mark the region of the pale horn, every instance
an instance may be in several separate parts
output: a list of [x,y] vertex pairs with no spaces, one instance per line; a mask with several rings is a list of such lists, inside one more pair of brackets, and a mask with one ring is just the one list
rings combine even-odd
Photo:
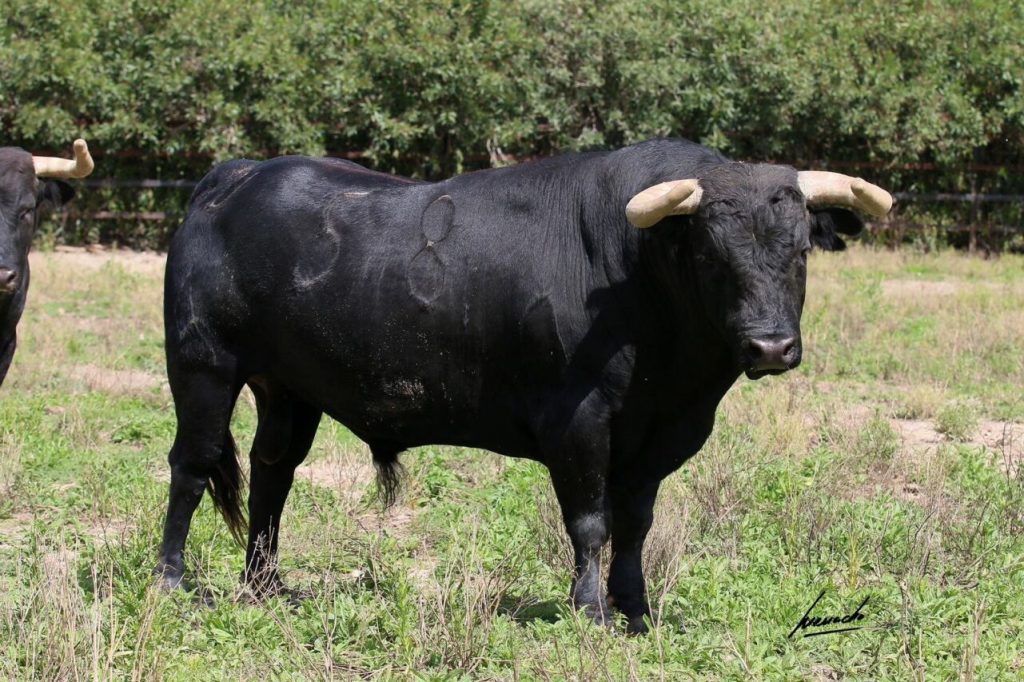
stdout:
[[67,159],[51,157],[32,156],[36,175],[40,177],[67,178],[83,178],[89,175],[94,169],[94,162],[89,152],[86,142],[82,139],[75,139],[73,146],[75,159]]
[[626,206],[626,215],[629,222],[636,227],[641,228],[651,227],[669,215],[692,215],[697,211],[703,193],[696,179],[685,179],[661,183],[648,188],[635,195]]
[[799,171],[798,176],[799,186],[810,207],[842,207],[854,209],[871,216],[880,218],[886,215],[892,207],[893,197],[883,189],[862,179],[826,171]]

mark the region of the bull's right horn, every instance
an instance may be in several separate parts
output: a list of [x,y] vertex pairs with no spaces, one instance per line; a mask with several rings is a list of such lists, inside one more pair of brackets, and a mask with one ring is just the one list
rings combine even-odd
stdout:
[[627,220],[636,227],[645,228],[653,226],[669,215],[692,215],[698,210],[702,194],[698,179],[684,179],[657,184],[644,190],[633,196],[626,207]]
[[73,146],[75,159],[67,159],[51,157],[32,156],[36,175],[40,177],[67,178],[83,178],[89,175],[94,169],[94,162],[89,152],[86,142],[82,139],[75,139]]
[[823,171],[799,171],[798,176],[799,187],[806,198],[808,206],[815,207],[839,206],[854,209],[871,216],[881,218],[889,212],[893,203],[893,197],[887,191],[860,178],[856,178],[838,173]]

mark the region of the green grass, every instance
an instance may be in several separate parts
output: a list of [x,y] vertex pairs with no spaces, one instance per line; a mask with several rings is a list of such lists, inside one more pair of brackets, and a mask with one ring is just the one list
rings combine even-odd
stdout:
[[[238,585],[244,557],[207,500],[197,512],[187,549],[191,577],[216,598],[212,609],[153,589],[151,578],[167,491],[166,453],[174,433],[173,407],[162,378],[159,262],[128,257],[33,254],[33,292],[20,330],[21,348],[0,397],[0,678],[5,679],[526,679],[1013,679],[1023,675],[1024,492],[1018,470],[1024,454],[1024,376],[1019,335],[1024,317],[1024,260],[1010,256],[991,263],[947,254],[924,256],[855,249],[844,255],[815,254],[805,316],[806,363],[796,373],[755,383],[741,380],[726,399],[705,450],[664,483],[645,559],[657,627],[643,639],[611,634],[583,622],[568,608],[569,550],[545,470],[536,464],[458,448],[421,448],[403,456],[409,474],[399,505],[383,514],[374,501],[370,457],[359,441],[339,425],[325,422],[292,492],[283,523],[281,567],[286,581],[312,595],[298,610],[278,600],[255,606]],[[816,614],[843,615],[869,597],[864,630],[817,637],[786,637],[822,590]],[[233,428],[244,453],[256,422],[251,402],[242,398]],[[1001,441],[989,437],[999,420],[1012,422]]]
[[977,429],[978,419],[976,412],[970,404],[954,403],[946,406],[936,415],[935,421],[937,430],[951,440],[963,442],[968,441]]

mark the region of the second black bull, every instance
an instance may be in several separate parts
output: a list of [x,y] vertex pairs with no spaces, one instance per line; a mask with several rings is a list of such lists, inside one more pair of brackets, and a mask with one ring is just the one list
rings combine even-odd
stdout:
[[26,303],[30,278],[28,255],[33,234],[43,214],[69,201],[75,195],[72,187],[60,180],[48,180],[52,178],[84,178],[92,172],[94,163],[84,139],[74,141],[74,160],[51,157],[35,156],[22,149],[14,147],[0,147],[0,385],[2,385],[12,362],[17,344],[16,330]]
[[[192,515],[206,489],[238,537],[244,532],[238,460],[228,424],[240,389],[248,384],[257,399],[258,427],[252,447],[245,580],[261,595],[282,590],[275,564],[279,522],[295,469],[307,454],[323,412],[342,423],[369,445],[386,497],[394,496],[398,453],[423,444],[469,445],[547,465],[575,554],[571,601],[598,622],[608,620],[610,603],[627,617],[631,631],[642,631],[649,613],[640,558],[660,482],[700,449],[711,432],[717,404],[742,372],[752,379],[796,368],[801,359],[800,321],[805,291],[806,259],[812,245],[833,250],[845,246],[837,233],[854,234],[863,227],[855,212],[879,216],[890,210],[891,197],[877,186],[842,175],[730,161],[714,150],[683,140],[653,140],[613,152],[577,154],[425,184],[374,172],[347,161],[302,157],[230,162],[215,169],[200,183],[168,254],[165,297],[167,366],[179,424],[169,459],[172,473],[167,518],[157,572],[167,587],[179,586],[185,569],[182,554]],[[600,552],[610,537],[613,547],[606,594],[600,583]]]

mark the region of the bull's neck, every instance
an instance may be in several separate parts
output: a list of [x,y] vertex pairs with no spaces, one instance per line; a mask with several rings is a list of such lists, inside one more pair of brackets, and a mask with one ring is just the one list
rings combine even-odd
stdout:
[[701,389],[711,388],[710,384],[723,384],[722,392],[737,378],[730,347],[708,315],[707,307],[701,302],[689,241],[685,235],[673,234],[670,230],[683,228],[666,226],[659,232],[637,230],[635,276],[640,284],[636,289],[649,309],[647,327],[652,338],[639,341],[659,349],[666,370],[672,374],[672,380]]

